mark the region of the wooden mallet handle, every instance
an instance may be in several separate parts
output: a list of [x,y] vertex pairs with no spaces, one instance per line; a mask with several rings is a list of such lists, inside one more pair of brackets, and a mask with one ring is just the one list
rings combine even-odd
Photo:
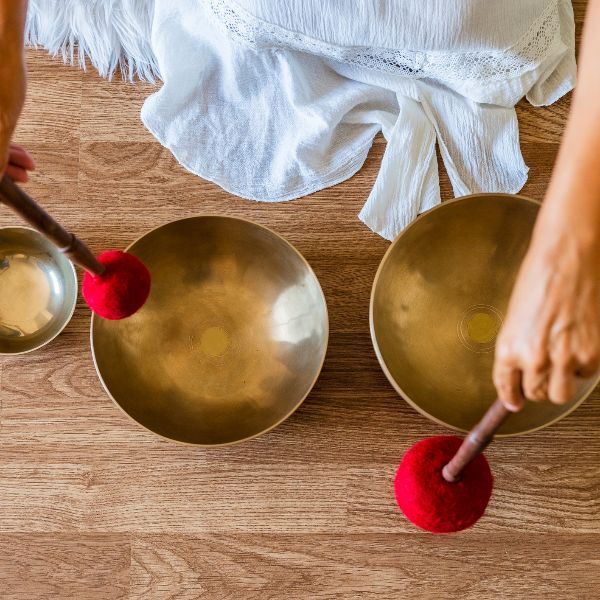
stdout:
[[27,194],[6,175],[0,180],[0,203],[4,203],[11,208],[33,227],[53,243],[77,265],[94,275],[100,275],[104,272],[104,268],[97,260],[89,248],[73,234],[66,230]]
[[442,471],[442,475],[446,481],[453,483],[459,480],[465,467],[475,458],[482,453],[493,439],[496,432],[506,419],[511,413],[498,398],[496,399],[480,421],[474,426],[463,441],[455,455],[445,466]]

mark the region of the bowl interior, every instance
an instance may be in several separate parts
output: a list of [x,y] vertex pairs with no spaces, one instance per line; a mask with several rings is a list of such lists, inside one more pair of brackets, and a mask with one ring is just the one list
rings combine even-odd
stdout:
[[[382,367],[393,385],[415,408],[435,420],[456,429],[469,430],[480,418],[496,397],[491,378],[496,334],[504,318],[515,277],[528,246],[539,205],[535,202],[522,197],[506,195],[482,195],[469,197],[446,203],[422,216],[400,235],[384,257],[374,284],[371,301],[371,328],[374,345]],[[548,403],[528,403],[525,409],[509,419],[499,432],[505,435],[522,433],[548,425],[571,411],[594,387],[596,380],[581,381],[576,399],[568,405],[558,406]]]
[[228,444],[255,436],[277,425],[299,406],[314,384],[322,366],[327,346],[328,320],[324,296],[315,275],[300,254],[287,242],[269,230],[249,222],[232,218],[205,216],[176,221],[151,231],[128,249],[148,266],[152,277],[151,295],[142,309],[124,321],[108,321],[92,317],[92,348],[99,375],[108,392],[127,414],[147,428],[170,439],[202,445]]
[[30,351],[44,345],[58,335],[70,320],[77,300],[77,280],[73,265],[56,248],[40,234],[34,230],[22,227],[0,228],[0,354],[16,354]]

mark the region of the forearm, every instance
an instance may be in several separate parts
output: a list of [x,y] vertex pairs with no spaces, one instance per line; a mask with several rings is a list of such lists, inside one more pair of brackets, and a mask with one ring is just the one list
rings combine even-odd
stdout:
[[[0,113],[11,112],[13,102],[11,101],[15,93],[14,87],[22,87],[23,74],[25,69],[24,64],[24,31],[27,8],[27,0],[0,0]],[[5,120],[10,121],[10,116],[5,115]]]
[[565,132],[536,231],[538,237],[564,226],[571,228],[572,232],[585,242],[600,247],[600,69],[598,65],[600,61],[600,0],[590,0],[579,57],[578,82],[573,95],[572,105]]
[[23,47],[24,30],[27,6],[26,0],[0,0],[0,178],[7,172],[21,181],[26,181],[26,176],[21,176],[19,168],[15,171],[12,161],[15,157],[11,153],[11,139],[24,102],[26,83],[26,72]]
[[0,44],[3,58],[5,52],[12,52],[17,51],[21,54],[23,46],[23,38],[26,14],[27,10],[27,0],[0,0]]

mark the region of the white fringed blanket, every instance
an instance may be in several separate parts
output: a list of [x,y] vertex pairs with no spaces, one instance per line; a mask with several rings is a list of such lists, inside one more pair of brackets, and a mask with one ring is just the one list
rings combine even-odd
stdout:
[[118,68],[127,80],[137,78],[154,82],[159,76],[158,66],[151,44],[151,31],[154,7],[154,0],[30,0],[26,26],[26,41],[29,45],[45,47],[52,55],[61,55],[66,62],[77,63],[85,69],[87,60],[97,69],[100,75],[110,79]]

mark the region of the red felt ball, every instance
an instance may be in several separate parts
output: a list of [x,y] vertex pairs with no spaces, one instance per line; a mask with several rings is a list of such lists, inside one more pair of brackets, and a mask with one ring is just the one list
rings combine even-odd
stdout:
[[447,533],[459,531],[470,527],[483,515],[491,496],[493,484],[493,477],[487,461],[482,454],[478,456],[464,469],[461,479],[454,483],[447,482],[442,475],[442,469],[455,454],[462,442],[460,438],[453,436],[439,436],[426,439],[416,444],[404,455],[396,474],[394,486],[397,503],[407,518],[418,527],[434,533]]
[[123,319],[133,314],[145,303],[150,291],[150,273],[144,264],[136,257],[131,254],[116,250],[102,252],[96,259],[105,267],[104,274],[96,276],[86,272],[83,278],[82,293],[91,310],[103,318],[112,320]]

